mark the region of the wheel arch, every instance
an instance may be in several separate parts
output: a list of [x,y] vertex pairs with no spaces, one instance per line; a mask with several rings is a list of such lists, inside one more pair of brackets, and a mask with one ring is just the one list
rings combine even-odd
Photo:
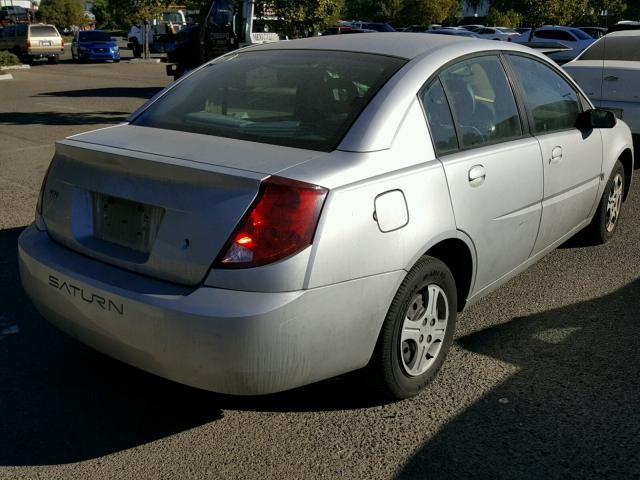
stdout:
[[630,190],[631,186],[634,167],[633,156],[631,149],[627,148],[619,155],[618,159],[621,163],[623,165],[625,177],[625,188],[624,193],[623,200],[626,200]]
[[457,237],[444,239],[430,247],[424,254],[438,259],[445,263],[451,271],[455,280],[458,297],[458,311],[464,310],[468,297],[471,292],[475,275],[475,251],[470,240],[460,235]]

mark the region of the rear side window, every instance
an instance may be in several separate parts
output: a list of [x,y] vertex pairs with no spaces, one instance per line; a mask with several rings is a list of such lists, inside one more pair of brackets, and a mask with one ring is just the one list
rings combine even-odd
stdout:
[[395,57],[338,51],[304,50],[275,50],[242,53],[219,60],[188,77],[153,104],[133,121],[134,125],[184,131],[322,151],[333,150],[360,113],[380,88],[406,61]]
[[440,76],[452,109],[462,148],[470,148],[521,137],[522,131],[517,105],[503,67],[498,58],[494,56],[484,56],[463,61],[444,70]]
[[603,37],[592,44],[585,50],[579,58],[579,60],[603,60],[604,56],[604,45],[605,39]]
[[30,35],[33,37],[45,37],[58,36],[58,33],[54,27],[50,26],[30,26]]
[[450,109],[443,88],[439,79],[436,79],[421,95],[422,103],[426,114],[437,155],[440,156],[456,151],[458,148],[456,133]]
[[516,55],[509,55],[510,62],[522,88],[526,105],[533,118],[533,128],[535,133],[540,134],[549,132],[574,128],[578,115],[582,110],[575,90],[561,75],[539,61]]

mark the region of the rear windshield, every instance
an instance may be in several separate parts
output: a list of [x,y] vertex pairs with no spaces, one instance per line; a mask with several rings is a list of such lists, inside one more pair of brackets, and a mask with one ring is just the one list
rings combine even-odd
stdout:
[[583,31],[579,29],[571,29],[571,31],[578,39],[585,40],[590,40],[593,38],[592,37]]
[[50,26],[30,26],[30,35],[34,37],[45,37],[58,36],[58,33],[54,27]]
[[103,42],[111,42],[111,36],[107,32],[101,31],[87,31],[85,32],[79,32],[78,36],[78,40],[82,42],[88,41]]
[[135,125],[190,132],[323,151],[333,150],[356,118],[379,89],[407,61],[393,57],[349,52],[310,50],[276,50],[243,53],[221,59],[193,74],[163,96],[132,122]]

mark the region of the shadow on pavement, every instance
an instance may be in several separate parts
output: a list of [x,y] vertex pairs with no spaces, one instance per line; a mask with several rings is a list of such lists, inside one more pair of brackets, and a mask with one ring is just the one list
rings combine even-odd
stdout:
[[0,230],[0,321],[19,325],[20,332],[0,340],[0,465],[39,465],[75,462],[98,457],[147,443],[222,418],[222,413],[213,402],[210,394],[149,375],[93,351],[59,332],[39,316],[20,287],[18,272],[16,245],[21,229]]
[[101,88],[74,90],[40,93],[37,97],[56,97],[79,98],[91,97],[102,98],[136,98],[149,99],[163,88],[159,87],[113,87],[111,88]]
[[358,408],[377,404],[359,391],[356,384],[346,379],[334,379],[285,393],[259,397],[236,397],[216,394],[184,386],[146,373],[109,358],[68,337],[47,323],[36,311],[20,286],[17,258],[17,240],[22,228],[0,230],[0,323],[18,324],[20,333],[0,339],[0,466],[44,465],[77,462],[110,454],[169,436],[223,418],[222,409],[265,411],[307,411]]
[[640,335],[640,311],[638,307],[640,279],[621,289],[601,298],[522,318],[459,339],[462,348],[516,365],[519,371],[444,427],[441,432],[418,451],[400,474],[400,478],[425,478],[434,479],[457,478],[640,478],[640,351],[637,346]]
[[32,124],[53,125],[80,125],[103,124],[114,124],[124,122],[129,115],[129,112],[99,111],[94,112],[11,112],[0,113],[0,125],[28,125]]

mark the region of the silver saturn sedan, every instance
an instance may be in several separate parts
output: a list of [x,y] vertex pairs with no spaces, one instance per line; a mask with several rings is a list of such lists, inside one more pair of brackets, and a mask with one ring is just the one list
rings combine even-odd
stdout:
[[311,38],[252,47],[225,55],[197,69],[150,100],[122,124],[60,140],[40,194],[35,221],[19,238],[21,283],[42,315],[62,330],[98,350],[144,370],[186,384],[223,393],[247,395],[281,391],[360,369],[370,385],[391,399],[415,395],[438,373],[453,339],[457,313],[483,297],[584,228],[595,242],[604,242],[614,234],[633,174],[633,148],[629,128],[609,112],[595,109],[577,85],[551,61],[524,46],[447,36],[392,33]]

